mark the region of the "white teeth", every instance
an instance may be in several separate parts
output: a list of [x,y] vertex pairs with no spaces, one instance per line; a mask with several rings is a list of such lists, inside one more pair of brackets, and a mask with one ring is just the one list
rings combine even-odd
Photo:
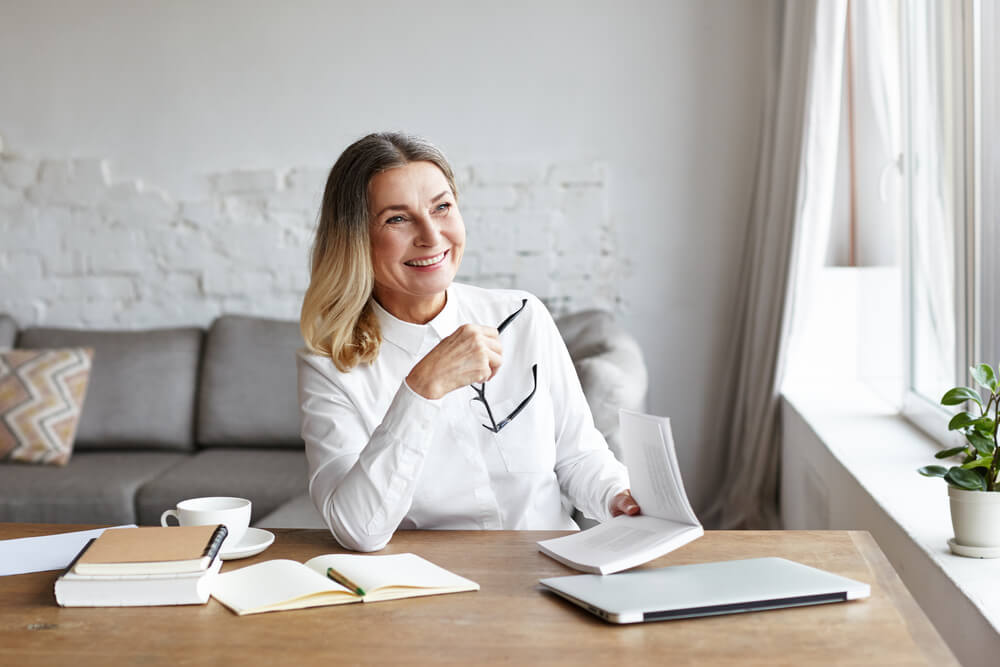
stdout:
[[437,263],[441,261],[445,257],[445,252],[440,253],[440,254],[433,257],[421,260],[413,260],[405,262],[407,265],[420,267],[425,266],[429,266]]

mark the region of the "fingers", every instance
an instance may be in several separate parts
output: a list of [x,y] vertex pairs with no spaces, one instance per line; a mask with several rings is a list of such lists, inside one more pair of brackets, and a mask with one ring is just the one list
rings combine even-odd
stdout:
[[487,326],[470,324],[466,324],[461,326],[450,336],[444,340],[453,337],[458,340],[473,342],[493,350],[499,353],[502,348],[498,332],[496,328]]
[[640,513],[640,508],[638,504],[632,496],[629,489],[616,495],[611,502],[611,512],[612,516],[627,515],[636,515]]
[[492,379],[496,374],[502,364],[502,355],[489,349],[487,352],[487,363],[488,369],[484,378],[479,382],[486,382]]
[[407,377],[410,387],[427,398],[438,398],[462,386],[489,381],[495,376],[502,364],[502,347],[497,329],[489,326],[465,324],[445,338],[418,363]]
[[497,328],[479,325],[466,324],[459,328],[450,338],[454,337],[456,345],[460,350],[458,357],[464,356],[470,365],[476,368],[476,375],[469,381],[486,382],[494,377],[502,364],[502,347]]

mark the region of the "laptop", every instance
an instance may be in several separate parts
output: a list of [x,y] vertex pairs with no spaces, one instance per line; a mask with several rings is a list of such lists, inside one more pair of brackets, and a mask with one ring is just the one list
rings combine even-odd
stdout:
[[856,600],[870,596],[870,585],[784,559],[771,557],[754,559],[714,562],[635,571],[604,576],[590,574],[540,579],[540,585],[611,623],[636,623],[746,612]]

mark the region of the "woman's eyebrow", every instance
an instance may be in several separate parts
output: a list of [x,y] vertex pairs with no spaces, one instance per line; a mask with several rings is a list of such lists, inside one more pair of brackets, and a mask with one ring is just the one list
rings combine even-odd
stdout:
[[[396,204],[398,205],[390,205],[385,207],[376,214],[375,218],[381,217],[386,212],[391,210],[396,211],[405,211],[409,209],[406,205]],[[431,204],[436,202],[448,194],[449,194],[450,190],[446,190],[431,198]]]
[[374,216],[377,218],[381,217],[385,212],[392,210],[395,211],[405,211],[409,208],[404,205],[390,205],[385,207]]

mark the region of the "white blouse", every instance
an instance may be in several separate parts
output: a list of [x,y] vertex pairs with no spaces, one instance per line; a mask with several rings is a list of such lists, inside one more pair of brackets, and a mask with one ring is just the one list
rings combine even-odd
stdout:
[[[376,305],[383,340],[376,360],[341,374],[330,359],[303,351],[298,354],[299,394],[311,496],[338,542],[347,549],[373,551],[385,547],[396,529],[577,529],[570,515],[574,506],[593,519],[607,520],[612,497],[630,487],[625,469],[612,454],[594,423],[569,355],[550,313],[536,297],[521,291],[483,289],[456,283],[448,288],[446,307],[426,326],[403,322]],[[537,364],[537,389],[522,411],[496,434],[483,426],[491,424],[472,387],[462,387],[437,400],[427,400],[410,389],[403,378],[437,344],[464,323],[498,325],[520,307],[524,299],[528,306],[499,334],[504,356],[499,372],[485,386],[485,394],[496,423],[503,421],[533,390],[532,366]]]

